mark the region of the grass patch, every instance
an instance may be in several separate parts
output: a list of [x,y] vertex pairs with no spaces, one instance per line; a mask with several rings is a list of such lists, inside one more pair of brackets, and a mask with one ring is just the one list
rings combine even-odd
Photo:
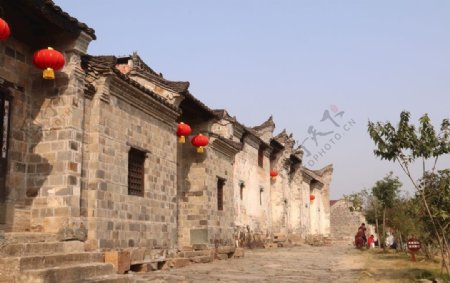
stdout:
[[412,262],[409,254],[404,252],[387,251],[386,253],[381,250],[376,249],[363,251],[363,256],[366,257],[366,272],[363,276],[361,282],[415,282],[419,279],[427,279],[432,281],[438,279],[442,282],[450,282],[450,278],[446,275],[443,277],[440,273],[440,264],[433,261],[427,261],[423,256],[417,255],[417,262]]
[[410,274],[412,279],[426,279],[430,280],[439,279],[443,280],[445,282],[450,282],[450,277],[444,273],[441,277],[440,270],[432,270],[428,269],[412,268],[414,269],[410,269],[408,273]]

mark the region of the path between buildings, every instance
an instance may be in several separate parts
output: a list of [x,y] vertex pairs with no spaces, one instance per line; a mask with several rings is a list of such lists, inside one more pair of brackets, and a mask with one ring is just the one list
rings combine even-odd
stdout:
[[201,264],[195,264],[182,268],[143,274],[133,274],[133,278],[136,283],[153,282],[187,282],[191,283],[220,282],[292,282],[361,282],[360,278],[364,271],[365,260],[360,251],[348,246],[334,246],[314,247],[305,245],[301,247],[247,250],[244,258],[224,260],[217,260],[211,263]]

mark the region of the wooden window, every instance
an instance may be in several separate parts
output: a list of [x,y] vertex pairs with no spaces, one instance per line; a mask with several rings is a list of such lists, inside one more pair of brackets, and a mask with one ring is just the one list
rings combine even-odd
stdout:
[[240,192],[240,200],[243,200],[243,194],[245,186],[244,182],[241,181],[239,184]]
[[261,145],[258,150],[258,165],[259,167],[263,167],[264,163],[264,149]]
[[144,165],[146,157],[146,153],[137,149],[131,148],[129,152],[128,159],[128,195],[144,196]]
[[261,187],[260,190],[260,205],[262,205],[262,199],[264,190],[265,189]]
[[9,142],[9,136],[11,104],[11,99],[5,93],[0,93],[0,147],[0,188],[1,186],[0,193],[0,199],[3,200],[5,196],[6,192],[4,191],[5,187],[7,168],[7,162]]
[[225,179],[219,178],[218,177],[217,186],[217,207],[219,211],[222,211],[223,209],[223,191],[225,183]]

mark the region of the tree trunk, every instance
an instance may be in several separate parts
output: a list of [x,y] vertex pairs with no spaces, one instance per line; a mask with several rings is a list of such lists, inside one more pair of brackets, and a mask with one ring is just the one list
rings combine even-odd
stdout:
[[381,248],[382,244],[381,234],[379,229],[378,214],[378,209],[379,208],[375,207],[375,219],[377,235],[378,243],[378,248]]
[[450,257],[448,253],[448,243],[446,240],[445,232],[439,224],[440,229],[441,227],[442,235],[440,232],[437,227],[439,223],[436,224],[436,222],[431,212],[424,194],[418,190],[420,192],[420,196],[423,204],[430,219],[433,227],[435,236],[438,242],[439,247],[441,255],[442,264],[441,271],[445,268],[447,275],[449,275],[450,273],[449,272],[450,268],[449,263]]
[[382,240],[383,238],[383,242],[384,246],[383,244],[384,249],[383,249],[386,253],[387,248],[385,243],[386,235],[385,225],[386,215],[386,208],[384,208],[383,211],[383,235]]
[[399,238],[400,246],[400,250],[403,251],[404,251],[404,246],[403,241],[402,234],[400,231],[399,235],[400,239]]
[[[447,274],[449,274],[450,264],[450,253],[448,240],[446,236],[446,232],[445,229],[442,229],[442,256],[443,260],[442,263],[442,267],[446,269]],[[442,274],[442,271],[441,272]]]

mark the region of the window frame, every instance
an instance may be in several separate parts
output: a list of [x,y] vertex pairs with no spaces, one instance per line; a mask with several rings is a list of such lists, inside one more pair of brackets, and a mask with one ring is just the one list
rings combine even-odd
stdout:
[[262,188],[261,186],[259,190],[260,200],[260,206],[262,206],[262,198],[264,190],[263,186]]
[[264,152],[265,148],[264,147],[260,145],[258,149],[258,165],[259,167],[264,168]]
[[240,200],[243,201],[243,197],[245,185],[246,184],[242,181],[240,181],[239,184],[239,190]]
[[[147,152],[135,147],[130,147],[128,154],[128,184],[127,182],[128,188],[128,195],[143,197],[145,193],[145,163],[147,156]],[[133,166],[136,168],[129,168]],[[129,181],[135,181],[133,183]],[[136,187],[131,187],[135,185]],[[134,180],[130,179],[134,178]],[[134,163],[130,162],[133,161]],[[136,172],[139,171],[141,172]]]
[[224,189],[226,181],[226,179],[218,177],[217,178],[217,192],[216,190],[217,196],[217,200],[216,198],[217,204],[217,210],[219,211],[223,211],[224,209]]
[[[4,200],[6,193],[5,189],[6,187],[6,182],[8,167],[8,156],[10,143],[11,121],[12,104],[13,98],[8,92],[3,89],[0,89],[0,113],[1,117],[0,134],[0,162],[4,163],[3,168],[0,173],[0,180],[2,189],[0,191],[0,200]],[[8,104],[8,111],[6,119],[6,126],[5,124],[5,105]],[[5,127],[7,128],[5,132]]]

